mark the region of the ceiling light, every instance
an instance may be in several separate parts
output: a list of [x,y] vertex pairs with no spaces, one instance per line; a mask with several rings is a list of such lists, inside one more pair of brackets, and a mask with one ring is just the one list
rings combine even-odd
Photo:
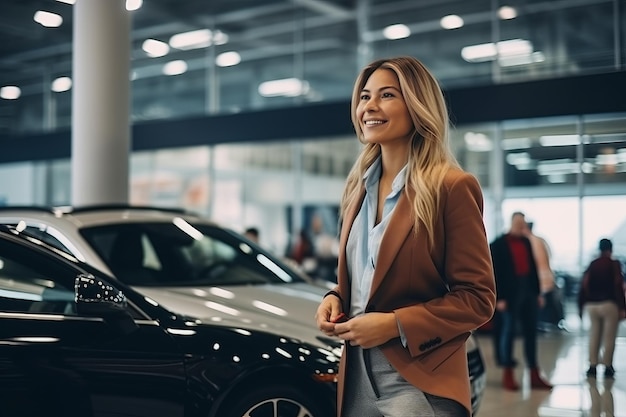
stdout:
[[506,155],[506,159],[507,163],[514,166],[523,165],[527,164],[531,162],[530,154],[527,152],[520,152],[518,153],[509,153]]
[[504,67],[509,66],[524,65],[533,63],[544,62],[545,58],[543,52],[538,51],[527,55],[500,56],[498,58],[498,63]]
[[578,145],[580,142],[580,136],[575,134],[570,135],[545,135],[540,137],[539,140],[540,144],[547,147],[554,146],[569,146]]
[[531,60],[528,62],[540,62],[543,56],[542,52],[534,58],[533,53],[533,46],[530,41],[523,39],[512,39],[510,40],[500,41],[495,44],[491,42],[487,43],[467,46],[462,49],[461,54],[464,60],[471,63],[491,61],[497,58],[502,62],[520,62],[523,60]]
[[499,41],[497,44],[498,56],[509,56],[528,55],[533,52],[533,46],[531,42],[527,40],[523,39],[511,39],[513,40]]
[[142,49],[151,57],[159,57],[167,55],[169,51],[169,47],[167,43],[153,39],[146,39],[142,45]]
[[522,171],[535,170],[537,166],[537,161],[533,160],[528,152],[519,152],[517,153],[508,153],[506,156],[506,160],[508,164],[514,166],[518,170]]
[[486,43],[484,44],[480,44],[468,46],[462,48],[461,54],[464,60],[471,63],[484,62],[494,60],[497,55],[497,51],[496,47],[494,43]]
[[142,7],[143,0],[126,0],[126,6],[125,6],[128,11],[133,11],[137,10]]
[[538,174],[543,176],[555,174],[574,174],[578,173],[581,169],[580,164],[574,161],[570,158],[563,158],[565,159],[548,160],[544,160],[539,162],[537,168]]
[[0,88],[0,98],[8,100],[13,100],[19,98],[21,94],[21,90],[19,87],[15,86],[4,86]]
[[34,21],[40,24],[45,27],[58,27],[62,24],[63,18],[59,15],[54,13],[38,10],[34,15]]
[[297,78],[285,78],[287,79],[282,79],[267,81],[260,84],[258,88],[259,94],[265,97],[285,96],[294,97],[306,94],[309,90],[309,82],[301,80]]
[[72,82],[71,78],[64,76],[65,77],[60,77],[54,80],[51,85],[51,90],[55,92],[63,92],[67,91],[71,88],[72,84]]
[[470,132],[466,132],[464,136],[464,141],[468,151],[479,152],[485,152],[493,150],[493,144],[490,138],[486,135],[482,133]]
[[445,29],[456,29],[461,27],[465,24],[463,20],[460,16],[456,15],[448,15],[443,17],[440,21],[441,26]]
[[236,65],[241,62],[241,57],[239,53],[234,51],[225,52],[220,54],[216,57],[216,64],[220,67],[227,67]]
[[526,138],[514,138],[504,139],[501,141],[501,145],[502,149],[507,150],[523,149],[527,149],[531,147],[532,142],[530,138]]
[[176,61],[171,61],[167,63],[163,66],[163,73],[166,75],[178,75],[182,74],[186,72],[188,67],[186,62],[182,60],[174,60]]
[[171,47],[183,50],[187,50],[207,47],[211,45],[212,37],[212,32],[208,29],[202,29],[176,34],[169,39],[169,44]]
[[222,45],[227,43],[229,38],[228,35],[223,32],[219,30],[216,30],[213,34],[213,43],[216,45]]
[[386,27],[383,31],[384,37],[390,40],[400,39],[409,37],[411,33],[409,27],[403,24],[395,24]]
[[513,19],[517,17],[517,12],[515,8],[508,6],[501,6],[498,11],[498,16],[503,20],[508,20]]

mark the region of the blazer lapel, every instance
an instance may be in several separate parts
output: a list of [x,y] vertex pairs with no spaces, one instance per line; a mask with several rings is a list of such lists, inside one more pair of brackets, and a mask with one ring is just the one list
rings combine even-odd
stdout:
[[389,222],[383,234],[374,273],[372,285],[370,292],[370,300],[382,282],[384,277],[392,264],[407,236],[412,231],[413,221],[411,218],[411,209],[409,200],[404,190],[402,190]]

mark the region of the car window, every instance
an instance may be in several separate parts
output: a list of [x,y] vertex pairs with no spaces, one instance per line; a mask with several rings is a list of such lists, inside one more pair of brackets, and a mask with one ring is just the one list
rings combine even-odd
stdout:
[[253,248],[234,233],[219,228],[206,225],[192,225],[171,223],[139,223],[101,226],[80,230],[84,237],[94,248],[118,279],[130,285],[151,286],[220,285],[248,285],[274,283],[285,283],[303,280],[271,256],[257,248]]
[[[73,252],[67,247],[58,239],[54,236],[59,234],[58,232],[52,233],[53,229],[45,226],[46,225],[37,225],[31,224],[24,227],[23,233],[36,238],[51,246],[70,254]],[[13,226],[17,226],[17,223],[5,223]]]
[[5,312],[75,314],[75,310],[73,280],[75,275],[73,271],[62,267],[58,264],[35,252],[14,244],[4,241],[0,241],[0,311]]

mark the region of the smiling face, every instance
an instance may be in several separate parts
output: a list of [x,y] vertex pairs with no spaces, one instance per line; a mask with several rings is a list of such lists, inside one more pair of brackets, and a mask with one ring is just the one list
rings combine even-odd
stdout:
[[363,140],[367,143],[389,144],[400,141],[404,144],[410,141],[415,129],[405,101],[401,92],[399,81],[395,73],[388,69],[379,68],[372,73],[360,93],[358,104],[356,108],[356,115],[363,133]]

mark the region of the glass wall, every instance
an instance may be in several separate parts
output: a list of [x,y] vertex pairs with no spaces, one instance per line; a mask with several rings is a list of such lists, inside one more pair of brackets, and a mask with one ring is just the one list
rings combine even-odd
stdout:
[[[554,268],[577,277],[596,251],[598,240],[606,236],[614,241],[616,256],[626,257],[626,114],[605,114],[589,116],[517,120],[454,127],[451,132],[451,142],[460,164],[479,179],[485,195],[485,223],[490,241],[508,229],[511,213],[522,210],[534,223],[534,231],[548,241],[552,249]],[[361,146],[354,136],[256,144],[228,144],[135,153],[131,159],[131,202],[135,204],[186,208],[210,217],[220,223],[239,231],[253,225],[261,229],[261,243],[280,254],[286,253],[300,230],[304,229],[312,233],[321,227],[330,234],[336,234],[337,211],[345,179]],[[0,173],[0,204],[64,205],[70,202],[70,161],[52,161],[1,165]]]

